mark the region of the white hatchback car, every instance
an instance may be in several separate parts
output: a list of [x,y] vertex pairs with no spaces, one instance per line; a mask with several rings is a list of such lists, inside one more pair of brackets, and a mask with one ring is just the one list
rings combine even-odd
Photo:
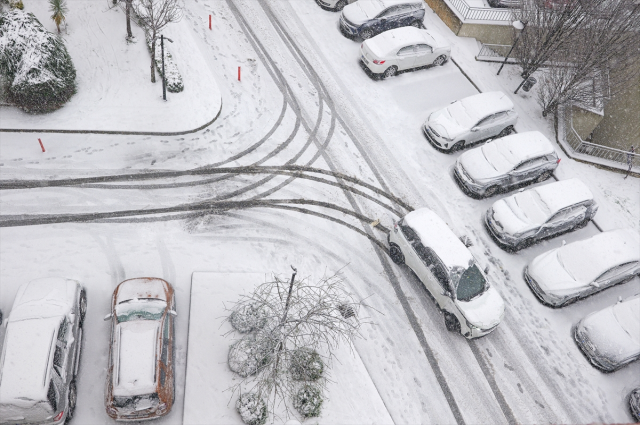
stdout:
[[437,66],[442,65],[450,58],[451,48],[448,42],[438,34],[410,26],[390,30],[364,41],[361,46],[360,59],[362,65],[375,75],[380,75],[386,78],[393,76],[398,72],[432,65]]
[[428,141],[438,150],[449,152],[460,150],[474,143],[493,137],[504,137],[512,132],[517,121],[518,115],[510,98],[502,92],[488,92],[471,96],[454,102],[444,108],[430,114],[423,126],[423,132]]
[[487,212],[484,219],[485,226],[495,241],[503,248],[514,251],[520,250],[533,243],[579,228],[586,226],[596,213],[598,207],[589,188],[578,179],[569,179],[530,189],[496,201]]
[[619,229],[598,234],[588,239],[571,243],[537,256],[524,271],[524,278],[534,293],[543,303],[555,307],[560,307],[634,278],[640,271],[640,238],[637,232],[631,229]]
[[390,256],[395,263],[408,265],[423,283],[444,313],[447,330],[461,332],[466,338],[475,338],[488,334],[496,328],[502,319],[505,307],[503,300],[495,288],[490,285],[471,253],[449,228],[445,222],[432,211],[425,207],[408,213],[400,222],[394,224],[394,229],[389,235]]
[[454,169],[454,177],[465,193],[475,196],[491,197],[500,191],[507,191],[513,188],[536,182],[541,182],[549,178],[558,165],[559,160],[552,144],[543,134],[537,131],[530,131],[511,135],[494,140],[464,153],[457,159]]
[[606,372],[612,372],[640,358],[640,294],[639,294],[599,311],[592,313],[579,322],[575,327],[574,336],[577,344],[594,366]]
[[43,278],[21,285],[16,296],[8,321],[0,364],[0,424],[42,424],[61,425],[72,418],[75,409],[77,397],[76,379],[80,358],[83,325],[87,308],[87,299],[84,289],[77,281],[63,278]]

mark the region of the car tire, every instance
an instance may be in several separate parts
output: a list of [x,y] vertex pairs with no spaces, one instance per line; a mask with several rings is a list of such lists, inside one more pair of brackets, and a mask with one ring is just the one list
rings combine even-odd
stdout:
[[414,20],[410,25],[416,28],[421,29],[423,25],[421,21],[419,20]]
[[489,197],[493,196],[498,193],[499,189],[499,187],[497,186],[490,186],[492,187],[487,188],[485,192],[484,193],[484,197]]
[[69,422],[73,417],[77,401],[77,392],[75,380],[72,380],[69,386],[68,395],[67,415],[65,420],[65,424]]
[[581,229],[587,226],[591,218],[589,217],[587,217],[575,226],[576,229]]
[[440,55],[434,60],[433,65],[434,66],[443,66],[446,61],[446,56],[444,55]]
[[397,67],[395,66],[391,66],[385,70],[383,74],[383,78],[387,78],[395,76],[397,73]]
[[444,311],[444,318],[446,329],[451,332],[461,333],[461,329],[459,321],[456,316],[451,313]]
[[464,141],[460,141],[456,143],[451,147],[450,152],[454,152],[461,151],[464,147]]
[[341,0],[337,2],[335,6],[335,11],[342,11],[346,5],[346,1],[345,0]]
[[360,33],[360,37],[364,40],[366,40],[374,36],[374,34],[373,30],[367,28],[361,32]]
[[405,258],[403,253],[398,245],[394,243],[390,243],[389,254],[393,262],[399,265],[401,265],[405,263]]
[[550,171],[546,171],[541,174],[540,174],[536,180],[537,183],[540,183],[550,178],[552,174],[552,172]]
[[505,128],[497,135],[497,138],[501,138],[506,136],[514,132],[514,128],[513,126],[509,126]]
[[513,247],[512,251],[515,252],[519,251],[526,248],[531,245],[532,241],[530,239],[526,239],[519,242]]
[[87,299],[85,290],[83,289],[80,294],[79,307],[79,326],[81,327],[83,326],[86,315],[87,307]]

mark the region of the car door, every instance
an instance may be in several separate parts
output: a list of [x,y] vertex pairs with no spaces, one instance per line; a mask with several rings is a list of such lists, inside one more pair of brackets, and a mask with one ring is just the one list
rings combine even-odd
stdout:
[[160,360],[160,374],[159,378],[160,390],[160,398],[163,400],[172,400],[173,382],[172,352],[171,347],[172,340],[171,336],[172,328],[172,320],[173,316],[167,314],[164,319],[164,322],[162,328],[162,336]]
[[447,270],[434,251],[430,248],[425,246],[418,242],[414,245],[417,255],[420,260],[419,271],[416,272],[438,304],[442,308],[451,303],[449,281]]
[[517,166],[509,173],[510,181],[510,185],[513,186],[536,179],[540,175],[548,161],[547,162],[546,156],[540,156],[542,157],[535,158],[525,161]]
[[56,340],[54,352],[53,367],[61,378],[63,382],[67,382],[69,375],[73,374],[71,361],[69,354],[71,348],[69,343],[71,330],[70,324],[66,316],[60,323]]
[[393,16],[391,16],[388,22],[390,28],[396,28],[404,26],[408,26],[414,21],[413,14],[413,9],[411,5],[407,4],[396,5]]
[[393,18],[394,18],[398,10],[398,6],[391,6],[383,11],[376,17],[374,21],[373,26],[375,33],[380,33],[392,28],[394,28]]
[[435,59],[435,56],[433,52],[433,48],[425,43],[417,45],[415,50],[416,54],[416,58],[414,63],[414,67],[419,67],[424,66],[431,65]]
[[550,218],[541,228],[539,234],[539,238],[549,237],[571,229],[586,218],[587,208],[581,204],[575,206],[566,208],[559,211]]
[[467,144],[479,141],[491,136],[491,129],[493,128],[492,124],[495,120],[495,114],[492,114],[478,121],[478,123],[471,129],[471,133],[467,139]]
[[410,45],[399,49],[396,55],[396,61],[398,70],[405,70],[413,68],[416,58],[416,45]]
[[419,242],[417,235],[414,230],[410,227],[405,225],[401,222],[399,225],[404,238],[398,238],[399,244],[400,242],[400,247],[405,257],[405,264],[411,268],[417,275],[420,265],[420,260],[417,256],[416,252],[413,245],[417,240]]

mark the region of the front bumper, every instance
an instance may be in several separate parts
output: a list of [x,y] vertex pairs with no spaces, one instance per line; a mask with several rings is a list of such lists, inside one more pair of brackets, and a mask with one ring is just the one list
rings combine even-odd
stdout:
[[621,366],[605,360],[597,352],[597,348],[591,341],[586,333],[580,331],[580,323],[575,327],[574,334],[574,338],[578,346],[587,359],[590,361],[593,366],[605,372],[612,372],[616,370]]
[[422,129],[425,136],[430,143],[434,146],[440,149],[444,149],[441,143],[437,141],[434,135],[432,135],[430,130],[429,130],[427,125],[423,125]]
[[469,324],[466,325],[471,330],[463,335],[468,339],[473,339],[481,337],[486,335],[490,333],[496,329],[498,327],[499,323],[490,328],[482,329]]
[[535,280],[529,275],[528,271],[528,267],[526,267],[523,273],[523,277],[526,282],[533,293],[539,300],[543,304],[550,307],[557,308],[562,307],[570,302],[568,297],[562,298],[550,295],[543,291]]
[[499,244],[506,247],[511,248],[515,248],[515,242],[510,239],[507,239],[496,231],[492,224],[492,220],[490,217],[492,210],[493,209],[489,209],[484,216],[484,221],[485,227],[492,238]]
[[457,166],[456,166],[453,173],[455,179],[459,185],[467,194],[472,195],[479,196],[483,196],[486,190],[486,186],[476,184],[468,180]]
[[359,27],[356,26],[352,24],[343,17],[345,16],[341,14],[340,19],[340,29],[343,35],[344,35],[350,38],[353,38],[359,35]]

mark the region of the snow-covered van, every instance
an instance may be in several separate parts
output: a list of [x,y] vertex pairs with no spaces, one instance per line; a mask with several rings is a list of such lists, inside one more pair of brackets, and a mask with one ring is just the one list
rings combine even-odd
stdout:
[[87,302],[85,291],[77,281],[64,278],[42,278],[21,285],[16,296],[8,321],[0,364],[0,424],[63,424],[73,416],[77,398],[76,378],[80,356],[82,336],[82,327],[86,312]]
[[136,278],[127,280],[118,285],[113,293],[111,313],[106,316],[105,320],[111,319],[111,338],[105,397],[106,412],[113,419],[124,421],[153,419],[167,414],[172,408],[174,400],[174,317],[176,316],[174,290],[168,282],[158,278]]

